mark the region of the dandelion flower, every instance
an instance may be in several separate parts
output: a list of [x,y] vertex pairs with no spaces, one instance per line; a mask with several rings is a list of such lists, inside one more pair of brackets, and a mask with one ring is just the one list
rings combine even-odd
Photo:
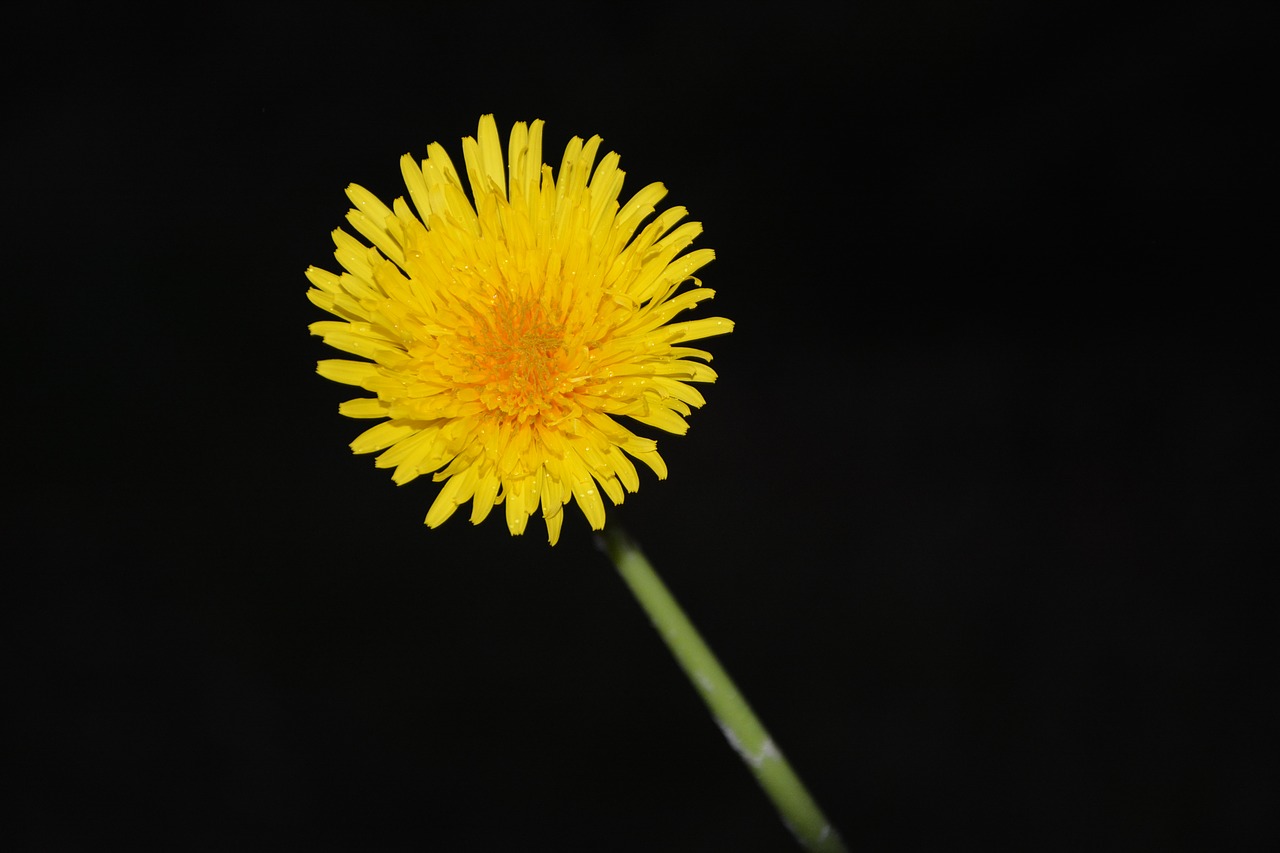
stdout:
[[619,205],[624,175],[614,152],[595,162],[601,138],[569,141],[557,174],[542,161],[542,121],[513,125],[506,164],[493,116],[482,116],[476,137],[462,140],[470,198],[446,150],[436,142],[420,164],[407,154],[400,161],[411,204],[398,197],[390,208],[357,184],[346,191],[354,206],[346,220],[372,247],[339,229],[333,233],[340,276],[314,267],[307,270],[310,301],[339,318],[309,326],[328,345],[366,360],[321,360],[320,375],[374,394],[344,402],[339,411],[349,417],[381,420],[351,442],[355,453],[380,452],[375,461],[401,485],[429,472],[442,486],[424,521],[438,527],[468,500],[472,502],[471,521],[477,524],[502,503],[511,534],[522,534],[531,515],[540,508],[552,545],[558,540],[566,506],[575,500],[594,530],[605,525],[602,491],[616,505],[640,484],[633,457],[664,479],[668,471],[653,439],[637,435],[621,418],[678,435],[687,432],[686,417],[705,400],[693,384],[715,381],[709,354],[686,344],[733,330],[732,321],[718,317],[671,322],[678,314],[715,295],[692,275],[715,256],[709,248],[685,251],[702,230],[679,206],[654,214],[666,188],[652,183]]

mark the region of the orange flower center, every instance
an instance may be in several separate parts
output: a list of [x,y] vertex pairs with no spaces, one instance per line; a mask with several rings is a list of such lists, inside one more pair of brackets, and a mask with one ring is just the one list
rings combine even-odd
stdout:
[[521,422],[536,416],[558,416],[565,393],[572,391],[572,383],[568,381],[569,361],[565,346],[566,334],[564,324],[549,315],[542,303],[535,301],[519,301],[499,295],[493,302],[492,313],[479,319],[471,344],[474,369],[481,375],[480,399],[491,413],[517,417]]

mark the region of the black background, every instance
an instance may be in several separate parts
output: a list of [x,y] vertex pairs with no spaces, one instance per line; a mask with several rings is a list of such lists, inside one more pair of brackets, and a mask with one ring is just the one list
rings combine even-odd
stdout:
[[482,112],[495,112],[504,137],[512,122],[542,117],[552,164],[570,136],[601,134],[629,174],[624,196],[657,179],[701,222],[718,258],[701,276],[719,295],[699,313],[734,318],[735,334],[707,342],[721,376],[685,437],[660,440],[671,479],[651,477],[612,515],[637,537],[854,849],[1199,849],[1250,844],[1276,772],[1261,756],[1273,724],[1254,687],[1275,678],[1261,625],[1275,608],[1249,588],[1272,483],[1260,470],[1264,407],[1275,381],[1259,367],[1272,324],[1255,292],[1275,278],[1247,261],[1274,230],[1248,208],[1273,159],[1256,130],[1275,103],[1257,85],[1272,40],[1263,5],[1169,4],[1133,12],[1120,5],[929,2],[716,12],[670,6],[354,4],[97,11],[49,2],[8,24],[7,115],[10,490],[6,653],[7,767],[19,783],[9,849],[789,850],[790,839],[573,511],[554,550],[535,518],[525,538],[510,538],[498,514],[476,529],[460,513],[435,532],[420,524],[436,489],[425,477],[401,489],[345,446],[365,425],[336,415],[348,390],[315,376],[314,361],[333,355],[305,327],[324,316],[304,299],[306,265],[336,269],[328,232],[341,225],[351,181],[389,200],[402,193],[397,158],[440,140],[456,159]]

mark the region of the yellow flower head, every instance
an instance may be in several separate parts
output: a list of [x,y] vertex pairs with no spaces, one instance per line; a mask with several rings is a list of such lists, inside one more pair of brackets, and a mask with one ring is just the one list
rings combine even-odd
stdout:
[[733,322],[719,317],[671,323],[674,316],[715,294],[691,275],[715,256],[709,248],[682,253],[702,230],[679,206],[662,212],[642,227],[667,191],[654,182],[619,207],[624,175],[613,152],[592,167],[602,139],[570,140],[557,175],[542,160],[542,121],[515,124],[508,143],[509,179],[505,173],[500,138],[492,115],[480,119],[477,137],[463,139],[464,160],[474,206],[445,148],[434,142],[421,165],[405,154],[400,163],[413,208],[401,197],[389,208],[358,184],[346,190],[354,206],[346,220],[373,248],[338,229],[333,233],[341,275],[310,267],[310,301],[341,319],[309,326],[326,344],[369,361],[323,360],[317,365],[320,375],[376,394],[341,404],[344,416],[384,420],[361,434],[350,446],[357,453],[381,452],[375,465],[394,469],[393,480],[400,485],[428,472],[444,483],[425,520],[435,528],[471,499],[473,524],[503,502],[511,534],[522,534],[530,515],[540,507],[552,545],[558,540],[566,504],[575,499],[594,530],[605,524],[601,489],[616,505],[640,484],[631,455],[665,479],[667,469],[654,440],[638,436],[617,420],[620,416],[679,435],[688,430],[684,418],[705,399],[690,383],[715,381],[709,354],[684,343],[732,331]]

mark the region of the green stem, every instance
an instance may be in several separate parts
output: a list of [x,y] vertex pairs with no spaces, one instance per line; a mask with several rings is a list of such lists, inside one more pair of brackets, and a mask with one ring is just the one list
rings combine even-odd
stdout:
[[779,813],[783,821],[806,850],[828,853],[843,853],[845,849],[838,833],[820,810],[731,679],[634,542],[616,526],[608,525],[602,535],[605,550],[705,702],[728,740],[751,770]]

